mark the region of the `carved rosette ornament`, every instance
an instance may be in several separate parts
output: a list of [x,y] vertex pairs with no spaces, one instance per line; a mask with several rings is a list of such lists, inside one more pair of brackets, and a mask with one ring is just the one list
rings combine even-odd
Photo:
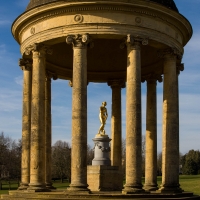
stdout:
[[141,82],[145,83],[143,82],[147,81],[151,83],[152,82],[153,83],[157,81],[160,83],[163,81],[163,76],[162,75],[151,73],[153,74],[150,74],[142,76],[141,81]]
[[75,34],[77,35],[68,35],[66,39],[66,43],[68,44],[72,44],[74,48],[83,48],[89,46],[91,49],[94,45],[93,41],[90,35],[88,34],[79,35],[81,34]]
[[120,45],[120,48],[123,49],[128,45],[130,45],[135,48],[140,48],[141,43],[143,45],[148,45],[148,38],[140,36],[136,35],[138,36],[136,36],[129,34],[128,34],[126,38],[124,40]]
[[33,61],[30,59],[26,59],[20,58],[18,63],[20,67],[23,71],[26,70],[27,71],[31,71],[32,69],[32,65]]

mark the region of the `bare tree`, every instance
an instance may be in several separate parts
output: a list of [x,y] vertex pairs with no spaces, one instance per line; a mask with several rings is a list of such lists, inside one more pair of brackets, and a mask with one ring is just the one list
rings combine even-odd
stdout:
[[59,140],[53,145],[52,150],[52,176],[55,178],[60,178],[61,182],[63,182],[64,178],[67,178],[70,182],[71,176],[71,149],[70,145],[66,142]]
[[18,179],[20,178],[21,164],[21,142],[20,140],[17,142],[9,137],[4,135],[3,131],[0,135],[0,178],[11,179]]
[[94,158],[94,149],[89,146],[91,145],[87,145],[87,165],[92,165],[92,161]]

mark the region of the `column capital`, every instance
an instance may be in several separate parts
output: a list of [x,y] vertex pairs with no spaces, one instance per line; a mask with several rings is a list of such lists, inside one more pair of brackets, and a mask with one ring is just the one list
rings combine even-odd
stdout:
[[150,83],[156,83],[158,81],[160,84],[163,80],[163,79],[162,75],[151,73],[153,74],[150,74],[142,76],[141,81],[144,82],[146,81]]
[[124,41],[121,43],[120,48],[122,49],[126,48],[124,47],[130,45],[132,47],[139,49],[141,45],[148,45],[148,38],[141,36],[137,36],[139,35],[135,36],[130,34],[129,33],[125,39],[124,37]]
[[54,72],[52,72],[48,70],[46,70],[46,80],[52,80],[50,79],[57,80],[57,78],[58,78],[56,73]]
[[30,52],[35,52],[42,51],[46,54],[50,54],[50,56],[53,52],[54,51],[50,48],[51,47],[42,43],[35,43],[31,45],[30,45],[27,47],[26,47],[25,51],[25,55],[29,55],[32,53]]
[[181,60],[183,55],[184,54],[177,49],[178,48],[172,47],[170,48],[169,48],[161,50],[158,51],[158,57],[166,59],[176,59],[174,58],[179,59]]
[[184,63],[181,63],[177,65],[177,75],[179,75],[181,71],[184,71]]
[[107,82],[108,86],[110,86],[112,88],[118,87],[123,88],[125,88],[125,81],[121,79],[119,80],[110,80]]
[[33,63],[32,59],[26,59],[20,58],[18,62],[18,63],[20,67],[24,72],[24,70],[27,71],[31,71],[32,69],[32,63]]
[[81,34],[75,34],[77,35],[67,35],[66,42],[68,44],[72,44],[74,48],[86,48],[88,45],[91,49],[94,45],[93,41],[90,35],[88,34],[79,35]]

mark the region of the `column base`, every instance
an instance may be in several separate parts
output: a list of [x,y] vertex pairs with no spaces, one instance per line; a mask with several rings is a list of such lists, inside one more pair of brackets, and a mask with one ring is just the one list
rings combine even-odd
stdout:
[[56,189],[53,185],[52,183],[46,183],[46,188],[50,190],[52,190]]
[[71,195],[71,193],[86,194],[90,194],[90,190],[88,189],[88,185],[86,184],[87,185],[83,184],[70,184],[69,188],[66,188],[68,189],[64,192],[68,194],[70,193]]
[[27,191],[32,192],[48,192],[51,190],[47,188],[46,189],[45,185],[39,183],[35,183],[33,184],[29,184],[29,188],[28,186]]
[[18,190],[27,190],[27,189],[29,186],[29,184],[27,183],[20,183],[20,187],[19,185]]
[[176,186],[169,186],[161,185],[161,188],[155,192],[159,193],[172,194],[174,194],[181,193],[185,191],[183,190],[178,186],[180,185]]
[[158,185],[156,184],[145,184],[143,188],[145,191],[157,191],[158,189]]
[[144,186],[142,184],[132,185],[127,185],[127,183],[124,187],[123,191],[122,189],[122,194],[134,194],[149,193],[147,192],[142,188]]

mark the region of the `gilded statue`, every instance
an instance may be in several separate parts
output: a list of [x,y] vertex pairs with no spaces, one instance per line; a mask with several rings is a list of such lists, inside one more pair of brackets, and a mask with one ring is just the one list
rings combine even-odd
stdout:
[[107,117],[108,117],[107,108],[105,107],[107,104],[106,102],[102,102],[102,105],[100,107],[99,119],[101,124],[100,129],[99,127],[98,135],[105,136],[106,136],[104,128],[106,123]]

